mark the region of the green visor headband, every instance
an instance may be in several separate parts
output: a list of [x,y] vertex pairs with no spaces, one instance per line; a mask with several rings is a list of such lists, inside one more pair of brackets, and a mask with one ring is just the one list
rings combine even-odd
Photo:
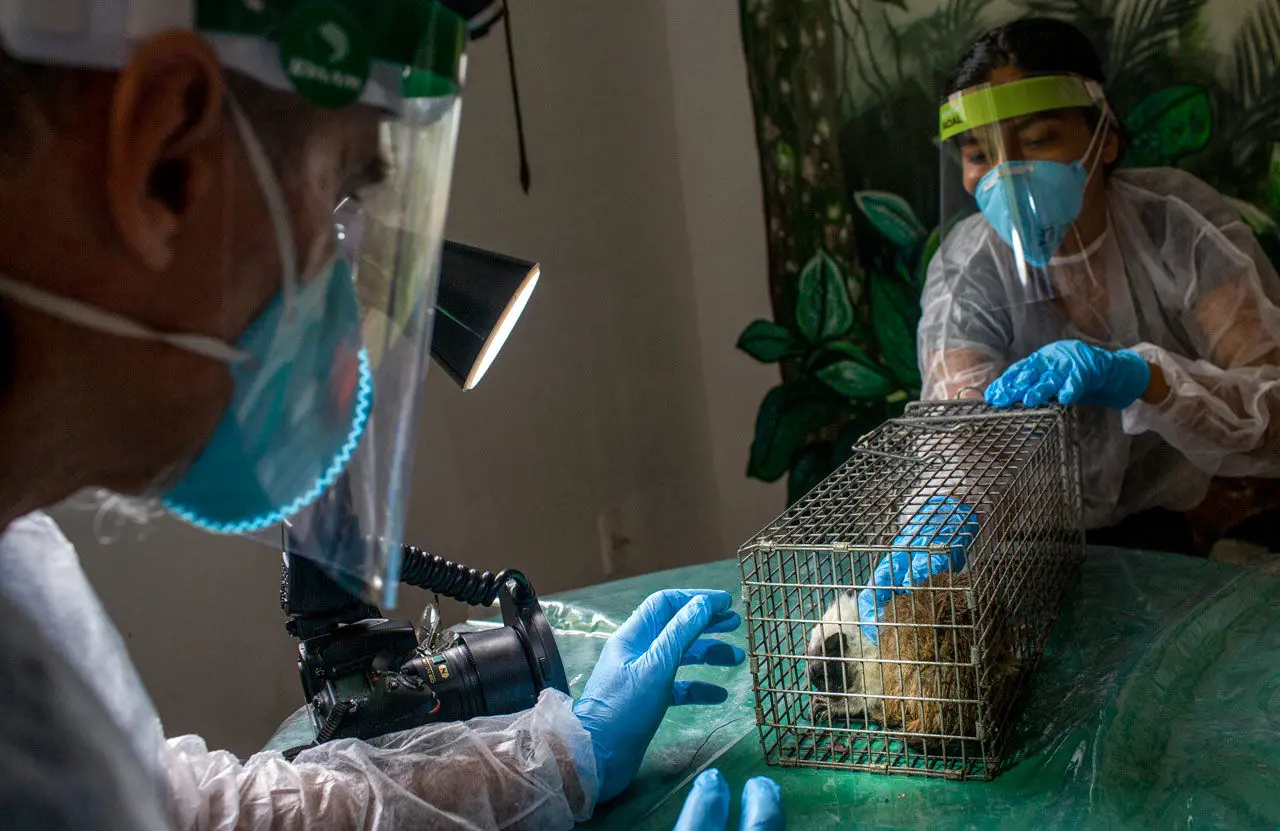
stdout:
[[1101,87],[1096,82],[1072,75],[1053,75],[1032,77],[998,85],[981,85],[951,95],[941,106],[939,120],[940,138],[944,141],[978,127],[1047,110],[1097,106],[1103,98]]
[[338,109],[360,99],[376,62],[399,76],[400,96],[406,99],[433,98],[456,94],[461,85],[467,31],[465,20],[436,0],[376,0],[195,0],[197,30],[212,34],[256,38],[278,46],[282,70],[300,94],[318,106]]

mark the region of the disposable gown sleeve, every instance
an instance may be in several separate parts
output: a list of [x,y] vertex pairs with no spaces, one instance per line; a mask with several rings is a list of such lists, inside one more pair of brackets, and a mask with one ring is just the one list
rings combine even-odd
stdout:
[[[1013,324],[1006,291],[988,245],[991,230],[979,214],[960,223],[947,237],[931,262],[921,300],[922,311],[917,338],[922,384],[921,399],[927,401],[982,397],[982,391],[1008,367]],[[1007,529],[991,527],[991,506],[1003,489],[992,471],[1005,470],[1013,463],[1012,450],[991,447],[956,433],[924,432],[913,441],[912,454],[924,464],[919,472],[921,485],[901,505],[897,526],[902,529],[934,496],[949,496],[973,508],[987,536],[1005,533]],[[1031,510],[1007,512],[1005,517],[1022,521],[1043,513]]]
[[290,764],[279,752],[262,752],[243,762],[226,751],[210,751],[198,736],[186,736],[169,740],[164,750],[176,827],[196,831],[288,831],[317,828],[378,829],[398,828],[567,830],[591,815],[597,796],[596,766],[589,736],[573,714],[571,699],[555,690],[547,690],[532,709],[514,715],[473,719],[469,722],[431,725],[368,742],[348,739],[333,741],[302,753]]
[[1131,435],[1153,430],[1210,476],[1280,476],[1280,311],[1276,305],[1280,282],[1249,228],[1223,206],[1223,211],[1196,210],[1168,240],[1163,255],[1175,287],[1188,300],[1181,324],[1196,353],[1193,359],[1149,343],[1138,344],[1134,350],[1160,369],[1171,391],[1158,403],[1138,402],[1123,412],[1123,427]]
[[995,269],[984,262],[987,252],[983,243],[988,232],[978,216],[960,224],[948,237],[929,265],[926,282],[921,297],[921,316],[917,336],[922,400],[945,400],[961,397],[980,397],[987,384],[996,379],[1008,364],[1005,354],[1009,345],[1011,324],[1001,281]]

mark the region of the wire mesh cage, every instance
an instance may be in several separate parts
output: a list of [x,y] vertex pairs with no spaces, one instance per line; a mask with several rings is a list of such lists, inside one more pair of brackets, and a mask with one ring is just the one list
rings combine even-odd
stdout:
[[[996,773],[1016,702],[1039,658],[1084,549],[1078,451],[1073,412],[1064,408],[992,410],[979,401],[920,402],[860,440],[849,461],[739,549],[757,722],[768,763],[990,780]],[[869,603],[875,596],[880,611],[859,617],[859,600]]]

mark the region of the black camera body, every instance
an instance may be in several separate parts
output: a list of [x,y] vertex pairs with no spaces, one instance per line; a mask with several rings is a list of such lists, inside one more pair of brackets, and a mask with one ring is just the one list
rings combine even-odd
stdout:
[[481,573],[405,545],[402,581],[477,606],[499,601],[504,625],[460,635],[433,650],[407,620],[386,619],[376,608],[357,599],[305,558],[286,555],[281,602],[289,619],[286,630],[300,640],[298,665],[304,693],[317,727],[317,743],[346,737],[366,739],[431,723],[513,713],[533,706],[542,690],[552,687],[568,694],[567,679],[552,632],[531,585],[521,572]]

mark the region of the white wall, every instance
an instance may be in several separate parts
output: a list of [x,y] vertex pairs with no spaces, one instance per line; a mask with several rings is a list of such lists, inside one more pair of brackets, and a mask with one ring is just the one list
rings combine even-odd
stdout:
[[673,86],[679,168],[688,233],[715,478],[721,499],[721,533],[726,557],[779,512],[786,501],[782,486],[746,479],[745,470],[758,406],[768,388],[780,381],[776,367],[757,364],[734,347],[741,330],[755,318],[770,318],[762,193],[752,111],[741,41],[736,2],[729,0],[666,0],[669,56]]
[[[519,565],[544,593],[603,580],[600,525],[631,540],[614,557],[614,577],[731,556],[739,544],[783,507],[781,488],[747,481],[744,472],[756,408],[776,375],[733,350],[737,334],[752,318],[768,315],[764,234],[753,127],[737,24],[737,3],[731,0],[595,3],[544,0],[515,6],[514,36],[534,183],[527,197],[519,189],[515,131],[501,31],[472,49],[450,224],[451,237],[541,261],[544,275],[525,316],[482,385],[465,396],[438,371],[427,386],[408,535],[414,542],[474,565],[493,568]],[[199,731],[214,744],[247,754],[259,745],[300,696],[278,605],[278,558],[252,544],[211,539],[170,522],[158,523],[144,542],[126,538],[106,548],[93,542],[92,516],[63,509],[58,513],[130,647],[171,733]]]

